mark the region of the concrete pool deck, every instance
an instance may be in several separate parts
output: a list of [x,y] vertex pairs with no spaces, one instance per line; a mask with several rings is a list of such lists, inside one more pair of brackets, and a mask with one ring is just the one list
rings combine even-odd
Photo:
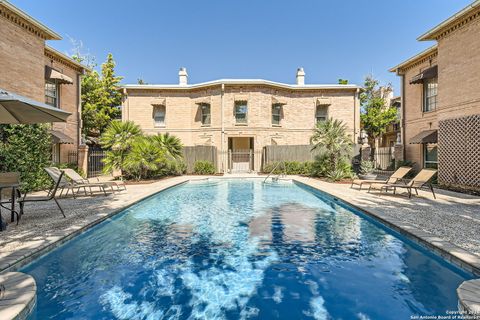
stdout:
[[[383,195],[350,189],[350,185],[330,183],[316,179],[295,176],[287,177],[325,192],[356,207],[398,231],[412,237],[421,244],[428,247],[447,259],[480,276],[480,197],[439,190],[436,201],[429,193],[420,191],[420,196],[410,199],[401,195]],[[6,232],[0,232],[0,271],[3,277],[7,277],[26,264],[89,228],[148,196],[183,182],[206,178],[199,176],[183,176],[170,178],[147,184],[129,185],[127,191],[118,192],[113,195],[62,199],[60,202],[68,218],[62,217],[54,202],[38,203],[29,203],[25,208],[25,213],[19,225],[11,224]],[[477,294],[471,294],[469,290],[479,284],[467,282],[459,288],[459,297],[467,297],[460,300],[460,307],[469,310],[480,310],[480,299]],[[0,319],[22,319],[22,313],[14,317],[6,317],[5,306],[0,295]],[[29,307],[35,296],[29,300],[23,296],[29,290],[20,290],[18,299],[25,302],[25,308]],[[7,284],[11,283],[0,278],[0,286],[4,284],[6,293],[15,289]],[[251,175],[236,175],[223,178],[253,177]],[[3,209],[3,219],[8,215]],[[19,304],[15,303],[15,308],[19,309]]]

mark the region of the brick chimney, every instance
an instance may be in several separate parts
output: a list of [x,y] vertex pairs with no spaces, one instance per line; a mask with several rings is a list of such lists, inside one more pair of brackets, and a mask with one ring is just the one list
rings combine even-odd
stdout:
[[305,85],[305,73],[303,68],[301,67],[297,69],[296,78],[296,84],[299,85]]
[[181,67],[178,74],[179,76],[179,85],[187,85],[188,83],[188,76],[187,71],[185,67]]

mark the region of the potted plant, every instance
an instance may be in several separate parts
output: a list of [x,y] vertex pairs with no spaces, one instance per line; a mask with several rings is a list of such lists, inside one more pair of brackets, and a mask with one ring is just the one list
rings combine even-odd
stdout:
[[375,167],[373,161],[362,161],[360,165],[360,169],[359,178],[363,180],[375,180],[377,177],[377,175],[372,173]]

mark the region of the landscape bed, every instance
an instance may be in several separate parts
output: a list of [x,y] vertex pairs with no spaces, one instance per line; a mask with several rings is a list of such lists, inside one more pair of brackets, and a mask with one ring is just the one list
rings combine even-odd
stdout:
[[58,319],[140,319],[237,318],[322,319],[334,318],[353,319],[407,319],[414,315],[445,315],[447,311],[457,310],[456,290],[459,284],[474,277],[347,205],[338,203],[328,195],[299,183],[280,181],[276,183],[263,183],[263,179],[207,179],[202,181],[193,181],[166,190],[146,199],[84,233],[24,267],[22,271],[33,276],[37,283],[37,306],[31,317],[37,319],[53,318]]

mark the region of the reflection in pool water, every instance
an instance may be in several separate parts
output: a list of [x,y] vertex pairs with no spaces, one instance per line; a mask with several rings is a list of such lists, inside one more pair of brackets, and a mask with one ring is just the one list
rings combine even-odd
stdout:
[[246,180],[223,180],[215,182],[190,183],[164,191],[130,208],[109,222],[100,225],[24,268],[25,272],[34,276],[38,286],[38,303],[34,316],[39,319],[309,319],[409,319],[410,315],[444,314],[447,309],[455,309],[457,301],[455,290],[460,283],[471,276],[452,267],[418,247],[400,239],[376,225],[327,199],[319,193],[314,193],[292,183],[264,184],[258,179]]

